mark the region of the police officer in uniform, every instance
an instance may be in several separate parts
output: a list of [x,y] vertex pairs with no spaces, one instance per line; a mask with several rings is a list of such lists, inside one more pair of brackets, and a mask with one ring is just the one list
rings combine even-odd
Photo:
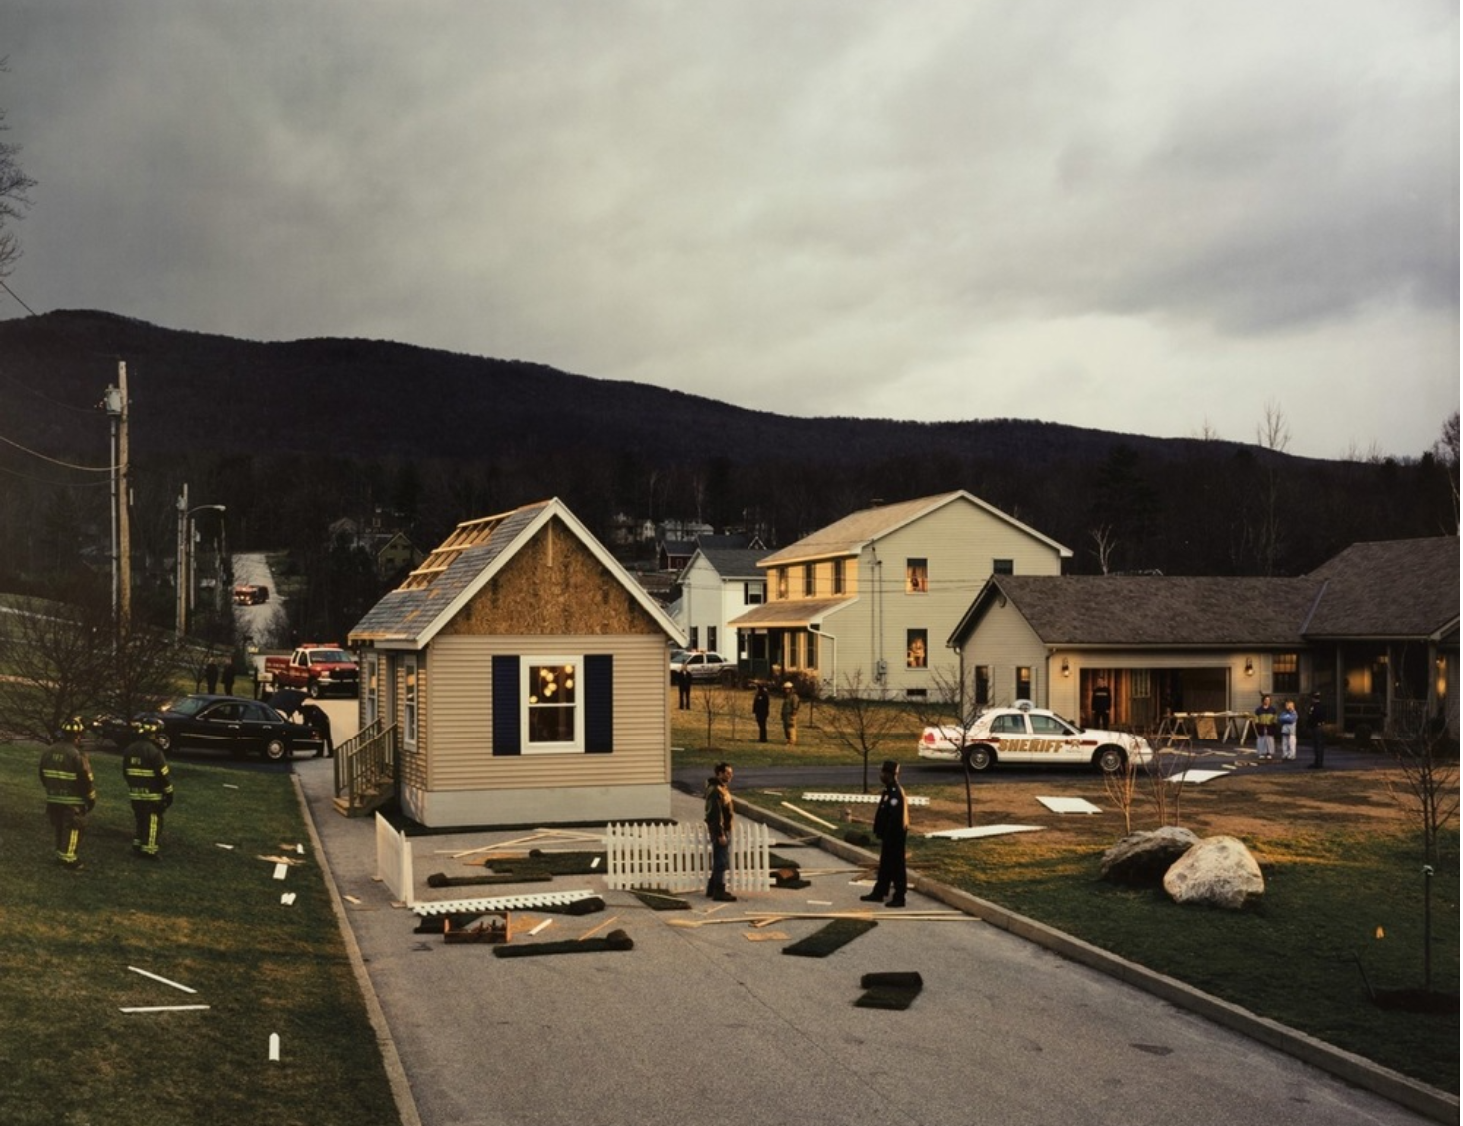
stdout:
[[173,802],[174,792],[169,768],[164,753],[153,739],[162,727],[156,719],[143,719],[134,722],[133,726],[139,737],[123,751],[122,768],[135,819],[135,834],[132,846],[134,854],[143,859],[156,860],[158,856],[163,815]]
[[880,778],[884,787],[875,814],[873,828],[881,843],[878,871],[873,892],[860,897],[865,902],[883,902],[892,889],[893,894],[885,905],[891,908],[905,907],[907,886],[906,851],[909,822],[907,796],[898,781],[898,763],[894,760],[886,760],[881,767]]
[[96,806],[96,792],[94,778],[88,758],[79,746],[86,726],[78,716],[63,722],[61,737],[43,752],[39,765],[39,777],[46,791],[47,814],[54,830],[56,857],[66,869],[76,871],[84,867],[77,852],[85,828],[85,815]]

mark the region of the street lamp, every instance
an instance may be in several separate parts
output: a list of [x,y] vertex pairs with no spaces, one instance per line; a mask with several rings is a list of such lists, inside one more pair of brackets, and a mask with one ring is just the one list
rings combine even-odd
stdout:
[[181,640],[186,632],[189,612],[193,604],[193,562],[191,521],[194,514],[203,511],[226,512],[226,506],[219,504],[202,505],[189,508],[187,502],[187,485],[178,499],[177,585],[176,635]]

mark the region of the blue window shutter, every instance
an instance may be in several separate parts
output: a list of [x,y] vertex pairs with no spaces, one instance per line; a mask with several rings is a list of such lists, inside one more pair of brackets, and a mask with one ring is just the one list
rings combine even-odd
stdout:
[[587,655],[585,661],[585,753],[613,753],[613,657],[609,655]]
[[521,755],[522,739],[520,724],[520,659],[515,656],[493,656],[492,661],[492,755]]

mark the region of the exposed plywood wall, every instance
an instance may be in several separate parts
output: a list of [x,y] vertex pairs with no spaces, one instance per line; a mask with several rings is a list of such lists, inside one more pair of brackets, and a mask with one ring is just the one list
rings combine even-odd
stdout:
[[633,594],[557,519],[552,520],[528,543],[519,549],[487,586],[441,631],[445,634],[491,635],[496,634],[545,635],[558,634],[619,635],[662,632],[660,626],[637,602]]

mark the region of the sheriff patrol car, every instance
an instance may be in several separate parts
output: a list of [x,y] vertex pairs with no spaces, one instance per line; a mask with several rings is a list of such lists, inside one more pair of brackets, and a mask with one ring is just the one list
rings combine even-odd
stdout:
[[1143,766],[1152,759],[1152,749],[1144,738],[1124,733],[1080,728],[1050,711],[1033,707],[1029,701],[1018,701],[1015,707],[991,709],[981,714],[974,724],[962,733],[958,726],[926,726],[920,738],[918,752],[920,758],[950,761],[965,760],[972,772],[984,771],[999,763],[1043,763],[1090,764],[1108,773],[1120,770],[1130,761]]

